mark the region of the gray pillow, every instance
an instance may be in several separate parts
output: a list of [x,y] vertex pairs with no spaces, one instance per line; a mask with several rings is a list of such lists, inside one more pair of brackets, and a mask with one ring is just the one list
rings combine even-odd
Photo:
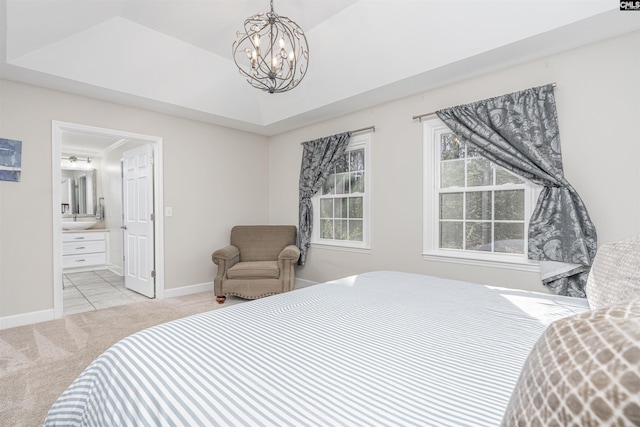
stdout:
[[601,246],[598,251],[589,275],[586,287],[586,294],[590,307],[594,310],[640,298],[640,235],[626,240]]
[[564,318],[551,324],[535,345],[526,361],[510,400],[502,422],[502,427],[523,426],[529,427],[542,426],[640,426],[640,300]]

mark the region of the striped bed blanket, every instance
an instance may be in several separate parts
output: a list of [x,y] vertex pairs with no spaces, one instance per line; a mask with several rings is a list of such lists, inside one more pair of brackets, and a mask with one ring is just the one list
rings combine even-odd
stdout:
[[553,320],[589,310],[586,300],[493,287],[414,274],[382,271],[358,275],[181,319],[150,328],[123,339],[97,358],[54,403],[45,420],[45,426],[212,426],[217,425],[304,426],[373,425],[498,426],[525,360],[538,337]]

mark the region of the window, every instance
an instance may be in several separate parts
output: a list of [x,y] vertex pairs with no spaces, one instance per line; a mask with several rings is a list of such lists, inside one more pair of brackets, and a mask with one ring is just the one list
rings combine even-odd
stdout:
[[463,142],[439,119],[424,121],[425,185],[425,228],[424,246],[425,258],[433,257],[507,263],[531,264],[527,259],[527,236],[528,224],[538,193],[536,186],[484,158],[470,145]]
[[364,249],[369,249],[369,199],[370,189],[369,178],[371,173],[369,160],[370,154],[370,134],[351,136],[347,150],[343,156],[337,163],[334,171],[327,179],[322,188],[312,199],[314,218],[312,237],[312,244]]

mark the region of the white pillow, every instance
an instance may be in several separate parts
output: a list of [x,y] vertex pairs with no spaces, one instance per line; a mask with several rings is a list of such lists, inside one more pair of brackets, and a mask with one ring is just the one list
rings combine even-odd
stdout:
[[592,310],[598,309],[612,305],[629,301],[640,298],[640,235],[622,241],[604,245],[599,248],[588,278],[586,289],[587,299]]

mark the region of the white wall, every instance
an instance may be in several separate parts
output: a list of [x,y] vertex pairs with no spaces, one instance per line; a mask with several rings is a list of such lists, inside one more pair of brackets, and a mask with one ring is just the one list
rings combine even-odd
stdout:
[[165,289],[212,282],[215,269],[209,255],[217,248],[228,244],[230,228],[236,224],[266,223],[268,219],[267,205],[269,200],[268,173],[268,141],[266,137],[216,126],[4,80],[0,80],[0,137],[23,141],[22,181],[17,183],[0,181],[0,319],[36,312],[52,313],[53,304],[52,249],[53,224],[51,122],[55,120],[148,135],[161,136],[164,140],[164,202],[173,208],[173,216],[165,219]]
[[39,312],[53,313],[52,244],[51,120],[56,120],[155,136],[164,137],[164,205],[173,207],[173,216],[165,219],[165,289],[211,282],[216,268],[210,261],[210,252],[228,242],[228,230],[235,224],[266,223],[297,224],[298,186],[302,141],[371,125],[377,126],[373,138],[372,253],[366,254],[312,248],[306,265],[298,270],[298,278],[321,281],[371,270],[386,269],[409,271],[497,285],[544,291],[536,274],[478,267],[468,267],[422,260],[422,128],[411,116],[556,81],[556,93],[566,176],[586,202],[598,231],[600,244],[640,233],[640,87],[637,78],[640,73],[640,33],[635,33],[389,103],[270,138],[0,79],[0,137],[23,141],[22,181],[18,183],[0,181],[0,318]]
[[367,254],[311,248],[306,266],[298,269],[298,278],[314,281],[323,281],[371,270],[388,269],[421,273],[488,284],[540,291],[547,291],[540,283],[538,274],[426,261],[422,260],[422,127],[412,116],[557,81],[556,96],[566,177],[581,195],[597,228],[600,243],[615,241],[640,232],[640,68],[640,32],[623,36],[438,89],[270,138],[270,221],[277,223],[297,223],[297,186],[302,150],[299,142],[372,125],[376,127],[372,143],[373,180],[372,209],[372,252]]

